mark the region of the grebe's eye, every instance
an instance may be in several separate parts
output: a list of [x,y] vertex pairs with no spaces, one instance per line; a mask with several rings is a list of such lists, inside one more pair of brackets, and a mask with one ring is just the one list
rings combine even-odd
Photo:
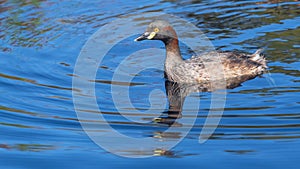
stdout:
[[154,28],[154,32],[157,32],[155,33],[159,32],[159,29],[158,28]]

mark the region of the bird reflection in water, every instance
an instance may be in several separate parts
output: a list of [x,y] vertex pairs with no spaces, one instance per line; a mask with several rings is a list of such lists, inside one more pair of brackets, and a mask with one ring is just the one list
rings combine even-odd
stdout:
[[[241,85],[241,83],[245,81],[243,78],[247,79],[248,77],[241,76],[237,78],[226,79],[226,83],[217,81],[211,82],[206,82],[194,84],[185,83],[187,84],[168,81],[167,79],[165,82],[165,87],[166,93],[169,103],[168,110],[163,112],[159,117],[153,119],[153,123],[175,127],[183,127],[183,125],[177,120],[182,118],[183,105],[186,97],[192,93],[211,92],[218,90],[231,89],[235,88]],[[156,131],[152,133],[152,137],[157,139],[161,141],[165,141],[169,139],[173,139],[177,140],[182,138],[182,132],[178,132]],[[182,156],[185,156],[185,154],[179,153],[171,150],[157,149],[153,153],[154,156],[165,156],[174,158]],[[222,86],[217,83],[221,83],[225,84],[223,88],[215,88],[211,86]]]

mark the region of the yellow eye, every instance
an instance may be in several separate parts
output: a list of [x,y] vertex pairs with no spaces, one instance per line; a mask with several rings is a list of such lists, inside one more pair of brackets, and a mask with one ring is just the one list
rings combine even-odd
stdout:
[[155,33],[159,32],[159,29],[158,28],[154,28],[154,32],[157,32]]

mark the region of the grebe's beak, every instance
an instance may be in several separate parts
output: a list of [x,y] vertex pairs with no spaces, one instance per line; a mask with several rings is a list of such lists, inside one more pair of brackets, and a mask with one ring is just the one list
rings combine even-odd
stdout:
[[133,41],[137,41],[148,40],[146,39],[150,40],[154,38],[153,37],[157,34],[154,32],[150,32],[152,33],[146,32],[140,36]]

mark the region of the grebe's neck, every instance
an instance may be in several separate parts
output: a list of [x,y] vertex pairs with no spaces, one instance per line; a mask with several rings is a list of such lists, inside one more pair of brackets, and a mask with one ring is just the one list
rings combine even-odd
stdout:
[[182,57],[181,57],[178,41],[177,37],[175,38],[171,38],[164,42],[165,43],[166,51],[166,64],[167,62],[170,63],[178,63],[183,61]]
[[183,61],[182,57],[181,56],[179,47],[178,42],[178,41],[179,40],[171,38],[173,39],[167,39],[169,40],[163,43],[165,43],[166,51],[166,58],[164,66],[165,72],[165,77],[170,80],[172,81],[176,81],[176,80],[174,76],[174,70],[173,68],[178,64],[182,63]]

